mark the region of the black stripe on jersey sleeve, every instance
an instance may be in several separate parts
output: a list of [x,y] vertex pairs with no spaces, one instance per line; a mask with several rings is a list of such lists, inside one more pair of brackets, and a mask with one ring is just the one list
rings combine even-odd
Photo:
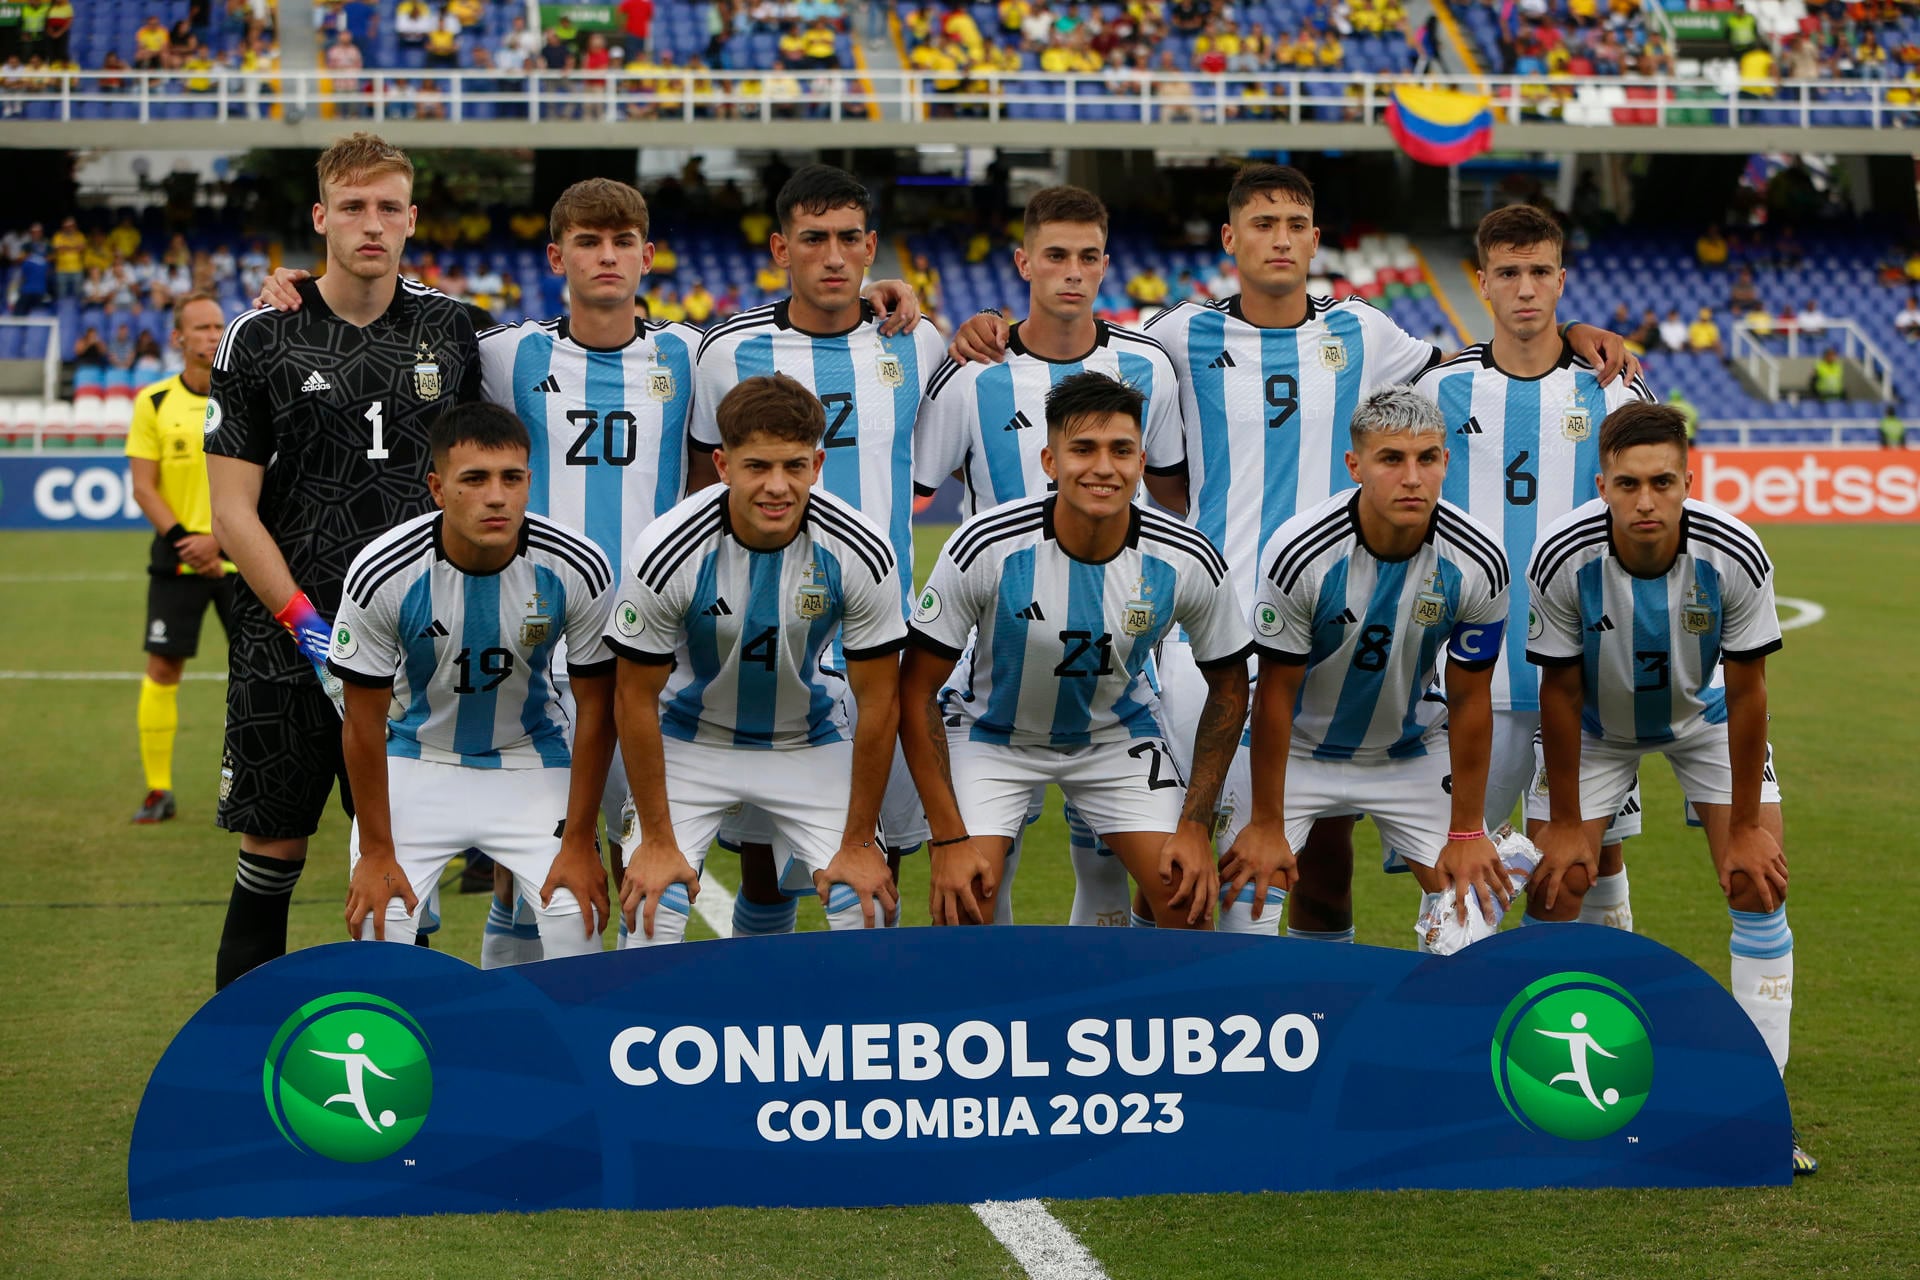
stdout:
[[528,513],[528,545],[551,552],[573,567],[586,582],[592,594],[599,595],[611,584],[613,575],[610,562],[597,545],[564,526]]
[[1444,358],[1433,364],[1429,364],[1420,376],[1432,371],[1455,372],[1487,367],[1487,344],[1475,343],[1467,346],[1449,358]]
[[906,636],[902,636],[878,646],[857,649],[850,647],[843,648],[843,653],[846,660],[855,661],[881,658],[899,653],[907,646],[908,640]]
[[1534,587],[1544,590],[1568,560],[1595,546],[1605,546],[1610,538],[1604,517],[1597,517],[1590,521],[1584,521],[1540,546],[1535,552],[1528,573]]
[[1762,544],[1751,533],[1712,514],[1690,509],[1687,514],[1689,536],[1697,538],[1728,553],[1741,563],[1753,577],[1756,586],[1773,569]]
[[1296,653],[1260,643],[1256,640],[1250,646],[1261,659],[1288,666],[1303,666],[1308,663],[1310,655],[1306,653]]
[[1528,648],[1526,652],[1526,659],[1534,665],[1552,668],[1577,666],[1584,661],[1584,654],[1562,655],[1547,655]]
[[581,665],[569,662],[565,665],[571,678],[593,678],[615,674],[617,666],[617,659],[609,658],[598,662]]
[[1429,356],[1427,361],[1409,382],[1416,380],[1439,365],[1443,363],[1445,358],[1444,354],[1440,349],[1429,344]]
[[366,608],[382,586],[433,546],[433,526],[429,524],[382,552],[360,568],[360,572],[342,585],[346,594],[359,608]]
[[1723,531],[1706,528],[1696,523],[1688,531],[1688,540],[1721,551],[1747,572],[1754,586],[1758,587],[1763,583],[1767,567],[1764,562],[1756,564],[1749,549]]
[[915,647],[924,650],[949,661],[957,662],[963,653],[963,649],[950,646],[917,627],[910,626],[907,640]]
[[[260,308],[239,314],[228,325],[216,350],[213,367],[224,372],[232,372],[233,348],[241,341],[240,335],[244,327],[265,317],[280,314],[270,309]],[[268,326],[262,333],[270,333],[272,327]],[[248,339],[250,346],[253,339]]]
[[1151,512],[1142,512],[1140,524],[1140,535],[1142,539],[1180,550],[1200,564],[1215,586],[1229,574],[1226,564],[1213,544],[1191,527],[1179,524]]
[[1278,554],[1267,576],[1274,585],[1289,594],[1308,565],[1328,548],[1347,536],[1351,529],[1350,509],[1344,504],[1309,529]]
[[982,530],[979,537],[970,538],[967,547],[952,557],[956,568],[963,573],[968,572],[981,555],[995,544],[1018,537],[1044,526],[1044,517],[1040,508],[1036,507],[1030,510],[1023,519],[1016,523],[998,525],[991,530]]
[[657,593],[661,591],[673,574],[695,547],[722,527],[721,504],[727,500],[722,493],[714,503],[664,539],[648,553],[634,574],[641,583]]
[[1723,649],[1722,656],[1724,661],[1744,662],[1762,659],[1784,648],[1784,638],[1776,637],[1767,643],[1754,649],[1737,651]]
[[1442,536],[1482,569],[1496,593],[1509,585],[1510,569],[1504,551],[1481,531],[1454,513],[1443,507],[1437,509],[1438,517],[1437,528]]
[[1556,533],[1551,533],[1537,543],[1532,560],[1537,563],[1551,556],[1557,555],[1562,548],[1570,543],[1587,541],[1596,531],[1604,535],[1608,529],[1609,513],[1603,510],[1594,515],[1579,520]]
[[1152,347],[1157,350],[1171,362],[1171,355],[1159,341],[1139,330],[1129,329],[1116,325],[1109,325],[1109,337]]
[[605,641],[618,657],[643,665],[653,666],[672,665],[676,660],[672,653],[661,654],[629,646],[608,636]]
[[1180,302],[1173,305],[1161,308],[1141,325],[1141,332],[1143,333],[1177,312],[1181,306]]
[[890,548],[870,530],[862,527],[857,518],[815,495],[808,500],[807,518],[848,546],[868,568],[876,583],[882,581],[893,565],[894,558]]
[[724,336],[728,336],[755,328],[771,326],[775,323],[774,304],[766,304],[761,307],[745,312],[707,331],[695,354],[696,363],[703,358],[711,345]]
[[1030,522],[1041,519],[1043,498],[1017,500],[992,509],[962,525],[947,546],[947,551],[956,562],[964,555],[970,555],[975,545],[983,539],[997,537],[1003,529],[1013,525],[1023,528],[1030,527]]
[[[1256,645],[1250,641],[1240,649],[1230,654],[1205,661],[1195,660],[1195,666],[1203,672],[1238,665],[1244,665],[1246,659],[1256,651]],[[1306,655],[1301,655],[1300,662],[1306,662]]]
[[1164,467],[1146,466],[1145,470],[1147,474],[1162,477],[1184,476],[1189,474],[1189,463],[1183,458],[1179,463]]
[[329,658],[327,664],[329,671],[344,682],[360,687],[372,689],[392,689],[395,678],[391,675],[383,677],[357,671],[342,665],[335,659]]
[[941,362],[929,380],[926,395],[927,400],[936,399],[945,387],[964,366],[950,356]]

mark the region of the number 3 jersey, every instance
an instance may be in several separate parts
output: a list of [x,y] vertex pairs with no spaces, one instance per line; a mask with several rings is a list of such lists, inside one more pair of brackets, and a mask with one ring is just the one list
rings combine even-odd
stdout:
[[571,728],[554,690],[551,669],[554,649],[565,637],[568,673],[577,676],[610,673],[613,659],[602,638],[612,598],[612,568],[596,547],[576,532],[536,515],[527,515],[516,554],[502,570],[487,574],[467,573],[448,560],[442,544],[443,514],[436,511],[409,521],[367,546],[349,568],[329,656],[329,668],[345,682],[392,690],[387,755],[481,768],[567,768]]
[[702,334],[681,323],[636,322],[633,338],[612,351],[584,346],[573,336],[566,317],[493,328],[479,335],[484,399],[513,410],[528,427],[531,439],[529,509],[585,533],[621,573],[624,555],[641,529],[681,500],[685,482],[688,425],[694,398],[693,358]]
[[1132,507],[1126,541],[1116,556],[1099,564],[1075,559],[1060,546],[1053,525],[1058,495],[1046,494],[1003,505],[964,522],[946,544],[916,605],[911,626],[913,643],[950,660],[959,658],[976,626],[977,636],[964,686],[943,690],[942,707],[961,714],[969,740],[1023,747],[1077,748],[1093,743],[1164,736],[1146,666],[1154,647],[1176,625],[1186,628],[1197,665],[1204,669],[1245,661],[1251,645],[1224,558],[1188,525],[1150,510]]
[[1328,498],[1284,523],[1262,551],[1250,621],[1263,660],[1307,667],[1293,713],[1292,755],[1372,764],[1426,755],[1429,740],[1445,719],[1445,705],[1431,691],[1441,653],[1472,669],[1490,668],[1499,656],[1507,614],[1509,563],[1489,530],[1444,500],[1436,506],[1425,539],[1411,556],[1396,560],[1380,558],[1367,547],[1360,529],[1357,490]]
[[[363,328],[335,316],[312,280],[302,280],[299,311],[254,310],[232,320],[215,355],[205,429],[205,452],[252,462],[266,468],[257,508],[262,523],[277,545],[295,582],[325,618],[335,617],[347,568],[369,542],[433,506],[426,485],[429,425],[450,405],[479,398],[480,374],[476,335],[485,313],[411,281],[400,281],[389,309]],[[230,662],[234,677],[296,683],[313,679],[312,667],[243,580],[234,596]]]
[[727,487],[715,484],[688,498],[641,533],[631,550],[606,631],[607,644],[620,656],[643,664],[674,664],[660,704],[661,732],[668,739],[754,749],[792,749],[850,739],[843,699],[846,679],[822,660],[837,638],[852,662],[898,653],[906,636],[896,561],[880,530],[849,504],[814,486],[793,539],[777,550],[753,550],[739,540],[732,525]]

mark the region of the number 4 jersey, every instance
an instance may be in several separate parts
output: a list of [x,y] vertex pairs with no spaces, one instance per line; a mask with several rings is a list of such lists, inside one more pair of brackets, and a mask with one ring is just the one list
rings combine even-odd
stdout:
[[593,545],[570,528],[528,514],[516,556],[496,574],[468,574],[447,560],[442,543],[443,514],[436,511],[409,521],[367,546],[348,570],[328,665],[344,682],[392,690],[387,755],[481,768],[568,768],[570,729],[550,678],[553,653],[564,635],[568,671],[575,676],[610,673],[613,660],[602,638],[612,598],[612,567]]
[[[205,428],[205,452],[255,463],[265,469],[257,512],[279,549],[294,580],[324,617],[335,617],[347,568],[369,542],[432,507],[425,477],[430,469],[429,426],[449,405],[478,399],[481,384],[476,333],[486,322],[485,313],[411,281],[401,280],[388,310],[363,328],[337,317],[310,279],[299,283],[299,311],[254,310],[232,320],[215,355]],[[230,662],[235,678],[296,682],[312,680],[312,667],[243,580],[234,596]]]

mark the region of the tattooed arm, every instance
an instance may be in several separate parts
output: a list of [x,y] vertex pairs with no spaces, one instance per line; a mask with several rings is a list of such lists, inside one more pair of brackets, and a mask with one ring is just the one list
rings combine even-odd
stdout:
[[993,900],[1005,859],[992,857],[966,829],[953,784],[947,738],[939,704],[939,690],[953,669],[954,660],[915,644],[905,652],[900,677],[900,736],[903,754],[928,817],[930,835],[931,913],[933,924],[986,923],[990,916],[983,906]]

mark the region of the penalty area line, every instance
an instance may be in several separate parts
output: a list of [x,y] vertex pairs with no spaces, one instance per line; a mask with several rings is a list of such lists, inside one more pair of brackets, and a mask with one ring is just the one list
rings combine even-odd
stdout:
[[1782,596],[1776,598],[1777,610],[1793,610],[1793,615],[1781,618],[1779,625],[1782,631],[1811,626],[1823,620],[1827,613],[1823,606],[1811,600]]

